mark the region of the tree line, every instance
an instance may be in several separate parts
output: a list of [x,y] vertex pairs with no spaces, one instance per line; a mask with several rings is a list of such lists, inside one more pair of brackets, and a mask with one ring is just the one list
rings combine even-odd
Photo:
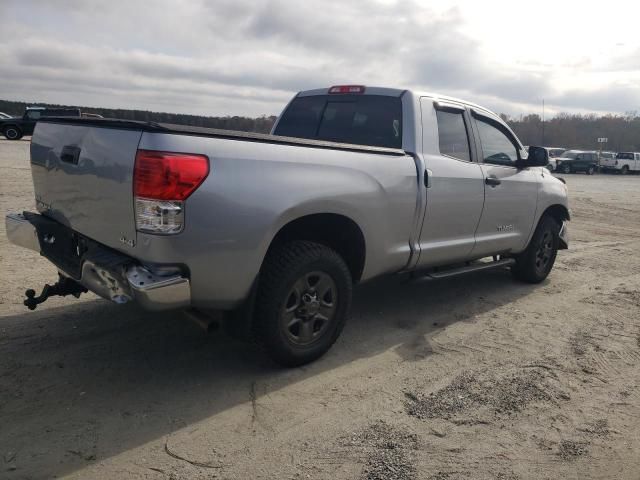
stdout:
[[201,127],[263,133],[268,133],[276,120],[276,116],[262,116],[254,118],[239,116],[204,116],[140,110],[100,108],[40,103],[28,103],[16,101],[0,100],[0,112],[4,112],[10,115],[22,116],[27,106],[41,106],[51,108],[78,108],[84,113],[99,114],[106,118],[115,118],[127,120],[147,121],[151,122],[177,124]]
[[608,142],[602,144],[602,150],[617,151],[640,151],[640,117],[634,112],[630,112],[624,115],[607,115],[599,116],[594,114],[584,115],[562,113],[555,117],[545,121],[544,126],[540,116],[535,114],[527,115],[517,119],[501,115],[525,145],[533,145],[590,150],[599,150],[601,145],[597,142],[597,138],[607,138]]
[[[500,115],[509,125],[525,145],[537,145],[589,150],[600,149],[597,138],[608,138],[608,142],[603,145],[603,150],[622,151],[640,151],[640,117],[634,112],[629,112],[624,115],[586,115],[562,113],[544,122],[536,113],[515,118],[504,114]],[[79,108],[82,112],[99,114],[106,118],[111,118],[179,124],[193,126],[251,132],[268,133],[276,120],[276,116],[262,116],[255,118],[239,116],[203,116],[141,110],[99,108],[58,105],[40,103],[36,105],[54,108]],[[0,100],[0,111],[19,116],[23,114],[26,106],[37,104],[14,101]]]

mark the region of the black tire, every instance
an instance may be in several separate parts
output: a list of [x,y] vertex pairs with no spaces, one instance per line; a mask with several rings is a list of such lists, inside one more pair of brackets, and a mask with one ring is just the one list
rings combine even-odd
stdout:
[[594,166],[590,166],[586,171],[586,174],[589,175],[593,175],[595,172],[595,168]]
[[23,135],[22,131],[18,127],[13,125],[8,125],[10,126],[5,126],[2,131],[3,135],[9,140],[19,140]]
[[526,250],[516,257],[516,263],[512,268],[512,272],[515,277],[520,280],[529,283],[540,283],[548,276],[555,262],[559,245],[559,235],[560,227],[555,219],[550,216],[545,214],[541,219]]
[[307,241],[294,241],[277,247],[269,253],[261,270],[254,313],[253,328],[255,338],[273,360],[284,366],[298,366],[311,362],[326,353],[339,336],[346,322],[350,310],[352,295],[352,278],[346,263],[335,251],[323,245]]
[[566,174],[570,174],[572,171],[570,165],[562,165],[561,171]]
[[629,172],[629,167],[626,165],[624,165],[621,170],[621,174],[623,175],[627,175]]

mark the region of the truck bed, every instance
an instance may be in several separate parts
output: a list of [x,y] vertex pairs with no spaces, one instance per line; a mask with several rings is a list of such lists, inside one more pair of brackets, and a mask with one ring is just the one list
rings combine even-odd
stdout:
[[40,120],[40,123],[55,123],[86,126],[94,126],[102,128],[112,128],[122,130],[131,130],[154,133],[169,133],[234,140],[277,144],[350,151],[373,152],[380,154],[397,155],[406,155],[405,150],[399,149],[316,140],[297,138],[250,132],[244,132],[192,126],[131,120],[70,117],[50,117]]

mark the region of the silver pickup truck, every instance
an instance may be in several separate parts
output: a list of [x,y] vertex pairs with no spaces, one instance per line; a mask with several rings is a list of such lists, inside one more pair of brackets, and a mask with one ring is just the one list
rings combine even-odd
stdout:
[[225,312],[233,331],[250,332],[276,361],[290,366],[312,361],[328,350],[341,332],[349,313],[353,285],[386,274],[404,274],[414,277],[439,278],[491,268],[510,268],[516,279],[536,283],[547,278],[559,249],[567,248],[566,222],[570,219],[566,185],[547,171],[548,155],[545,149],[531,146],[527,151],[501,118],[478,105],[438,95],[405,90],[347,85],[301,92],[290,101],[269,135],[120,120],[67,118],[40,120],[31,142],[31,165],[38,212],[11,213],[6,216],[7,237],[15,244],[35,250],[55,264],[61,274],[56,285],[46,285],[41,295],[28,289],[25,304],[32,309],[51,295],[79,295],[87,289],[116,303],[136,302],[148,310],[188,309],[202,313]]

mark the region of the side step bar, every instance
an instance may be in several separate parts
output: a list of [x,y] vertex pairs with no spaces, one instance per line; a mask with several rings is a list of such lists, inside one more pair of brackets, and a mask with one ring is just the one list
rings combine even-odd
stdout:
[[512,258],[506,258],[489,262],[484,262],[466,265],[461,267],[453,268],[446,270],[432,271],[422,274],[416,272],[416,280],[441,279],[467,274],[468,273],[482,271],[512,266],[517,262]]

